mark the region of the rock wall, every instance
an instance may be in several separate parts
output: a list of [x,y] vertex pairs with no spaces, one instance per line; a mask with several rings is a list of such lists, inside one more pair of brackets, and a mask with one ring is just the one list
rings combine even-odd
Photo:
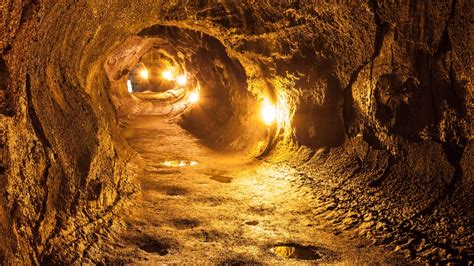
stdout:
[[[95,60],[101,60],[85,50],[94,48],[84,44],[93,42],[95,31],[91,31],[86,39],[83,34],[86,30],[78,30],[67,10],[70,6],[34,1],[7,1],[2,6],[3,17],[1,37],[1,114],[2,158],[1,217],[0,256],[13,264],[17,263],[36,264],[51,261],[74,261],[87,249],[87,245],[92,239],[95,228],[107,222],[114,211],[133,188],[129,181],[127,165],[131,156],[117,134],[115,114],[107,97],[106,87],[93,77],[97,73]],[[95,46],[100,45],[96,39]]]

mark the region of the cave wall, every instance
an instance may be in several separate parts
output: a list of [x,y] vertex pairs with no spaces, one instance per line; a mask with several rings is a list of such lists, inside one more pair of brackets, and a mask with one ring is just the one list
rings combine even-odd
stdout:
[[[358,150],[368,147],[368,153],[361,153],[362,163],[366,166],[378,161],[384,166],[373,166],[382,173],[366,179],[367,185],[380,193],[376,198],[390,213],[392,224],[400,225],[419,239],[427,238],[441,248],[441,252],[417,252],[427,259],[452,257],[459,254],[458,247],[466,252],[472,249],[473,233],[468,227],[472,222],[473,200],[465,195],[472,194],[471,174],[462,170],[463,157],[468,156],[472,140],[472,99],[473,94],[472,79],[472,18],[472,4],[468,1],[439,1],[435,3],[398,4],[383,2],[375,2],[371,5],[377,27],[377,33],[374,45],[375,49],[372,59],[364,64],[354,75],[353,82],[345,93],[345,114],[347,135],[354,141],[349,145]],[[381,151],[387,152],[381,158],[367,157]],[[412,246],[425,251],[416,244]]]
[[[345,3],[286,1],[225,1],[212,3],[207,1],[143,1],[137,4],[126,1],[83,1],[69,2],[4,0],[1,9],[3,16],[0,34],[0,137],[0,176],[5,186],[0,188],[0,256],[12,261],[37,262],[41,260],[75,261],[87,248],[87,232],[92,232],[95,224],[106,222],[111,209],[129,192],[127,165],[130,155],[116,128],[116,113],[110,101],[110,82],[103,68],[108,55],[128,38],[153,25],[165,25],[200,31],[222,42],[227,54],[242,65],[246,75],[247,89],[254,95],[281,92],[292,102],[290,115],[292,122],[284,127],[292,142],[312,148],[331,148],[328,153],[317,153],[312,161],[315,172],[334,171],[334,163],[340,163],[339,175],[334,176],[336,181],[360,163],[367,173],[351,183],[359,195],[365,195],[368,187],[378,195],[378,205],[395,209],[393,223],[428,215],[418,223],[452,215],[468,223],[460,214],[472,209],[472,162],[472,51],[472,2],[459,0],[430,2],[376,1]],[[445,224],[436,234],[446,235],[450,228]],[[446,210],[429,219],[438,205]],[[410,205],[408,209],[396,209],[403,205]],[[419,228],[429,234],[429,228]],[[283,150],[275,149],[274,156]]]
[[[88,24],[76,18],[84,15],[80,11],[84,6],[57,5],[51,2],[23,1],[8,1],[1,7],[5,16],[1,27],[8,30],[1,35],[2,67],[2,114],[1,118],[2,132],[2,186],[1,205],[2,229],[0,252],[7,261],[14,263],[47,263],[61,257],[61,261],[73,261],[85,250],[95,228],[107,222],[112,214],[134,187],[129,183],[130,174],[127,167],[131,156],[118,137],[115,114],[107,96],[105,80],[100,78],[103,69],[97,67],[95,60],[102,60],[93,51],[101,47],[101,38],[95,39],[98,30],[92,23]],[[8,101],[3,102],[5,90]],[[70,16],[75,13],[78,17]]]

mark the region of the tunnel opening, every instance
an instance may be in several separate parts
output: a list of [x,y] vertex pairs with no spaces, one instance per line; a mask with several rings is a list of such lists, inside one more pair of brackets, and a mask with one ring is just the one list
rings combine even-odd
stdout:
[[[174,117],[185,113],[197,103],[199,99],[201,88],[199,83],[192,74],[187,72],[185,68],[173,58],[169,56],[166,52],[158,47],[153,47],[141,57],[138,63],[132,67],[130,72],[126,81],[127,89],[130,97],[153,105],[154,113],[158,112],[165,116]],[[159,112],[160,109],[169,109],[168,114],[164,111]]]
[[187,82],[185,74],[178,74],[178,79],[181,78],[181,82],[176,82],[175,78],[176,74],[185,72],[180,68],[178,64],[174,61],[160,49],[153,48],[140,58],[140,62],[131,69],[127,82],[130,81],[132,88],[127,91],[132,92],[164,92],[175,88],[178,86],[185,86]]

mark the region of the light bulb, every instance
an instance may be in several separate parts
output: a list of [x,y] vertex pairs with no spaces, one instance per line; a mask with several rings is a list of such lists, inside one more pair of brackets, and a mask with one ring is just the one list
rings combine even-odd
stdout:
[[190,93],[188,98],[191,103],[195,103],[198,102],[199,98],[199,92],[195,91],[194,91]]
[[144,79],[148,79],[149,77],[149,71],[146,69],[142,69],[139,74],[140,74],[140,77]]
[[266,125],[270,125],[274,123],[276,119],[277,113],[277,111],[275,105],[270,102],[270,101],[266,99],[264,101],[262,105],[261,114],[263,121]]
[[169,81],[173,80],[174,76],[173,78],[173,74],[171,70],[167,70],[163,72],[162,73],[162,77],[167,80]]
[[186,75],[181,75],[177,78],[176,82],[177,80],[177,83],[181,86],[185,86],[187,82],[187,78]]

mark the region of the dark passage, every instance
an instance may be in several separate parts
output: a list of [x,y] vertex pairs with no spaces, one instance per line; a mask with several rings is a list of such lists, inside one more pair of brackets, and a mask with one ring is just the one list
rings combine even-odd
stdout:
[[283,265],[303,263],[401,265],[427,263],[463,265],[474,263],[473,105],[473,2],[462,0],[403,3],[395,1],[340,2],[326,1],[144,1],[136,4],[129,1],[80,1],[72,2],[3,0],[0,42],[0,264],[162,264]]

